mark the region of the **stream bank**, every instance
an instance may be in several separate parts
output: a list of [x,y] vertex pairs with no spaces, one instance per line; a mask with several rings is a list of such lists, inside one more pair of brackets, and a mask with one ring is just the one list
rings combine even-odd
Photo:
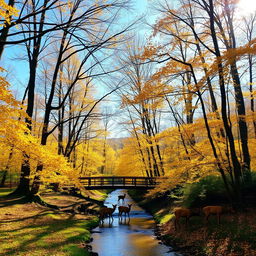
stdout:
[[143,191],[129,190],[129,194],[136,203],[152,215],[154,219],[157,224],[154,231],[156,236],[161,242],[167,246],[171,246],[172,250],[185,256],[204,256],[206,255],[201,247],[197,245],[190,245],[192,244],[187,245],[185,242],[186,237],[182,237],[182,235],[178,237],[175,236],[176,230],[174,234],[171,233],[170,230],[173,226],[173,219],[174,215],[170,213],[171,206],[175,202],[168,195],[164,195],[160,198],[155,198],[145,199],[145,195],[148,191]]
[[[152,214],[158,224],[156,231],[157,236],[162,240],[164,244],[171,246],[174,250],[185,256],[249,256],[256,255],[256,221],[255,217],[256,211],[256,206],[250,206],[244,209],[231,214],[229,213],[221,215],[221,223],[218,225],[216,216],[211,216],[207,225],[205,225],[203,216],[194,216],[190,218],[188,226],[186,227],[184,219],[180,219],[181,226],[176,232],[175,230],[173,221],[175,216],[172,214],[173,208],[178,206],[176,201],[167,194],[157,198],[144,197],[145,193],[133,191],[129,191],[129,193],[138,204]],[[181,205],[182,201],[178,203]]]
[[[206,255],[203,248],[199,244],[195,243],[191,243],[187,244],[184,240],[189,240],[189,235],[190,236],[188,232],[182,228],[179,232],[174,231],[174,227],[173,220],[174,216],[171,212],[172,206],[173,208],[174,200],[166,194],[161,197],[155,198],[145,199],[145,195],[148,191],[143,191],[129,190],[129,194],[134,201],[153,216],[157,224],[155,230],[155,234],[160,241],[164,244],[171,247],[173,251],[181,254],[184,256],[204,256]],[[184,224],[182,220],[180,222]]]
[[[174,256],[179,254],[174,252],[171,248],[159,242],[154,233],[156,225],[151,215],[146,212],[139,206],[132,199],[125,190],[116,190],[109,194],[104,204],[109,207],[113,205],[117,204],[117,208],[113,215],[113,220],[105,219],[97,228],[92,230],[92,236],[93,240],[90,244],[92,247],[92,251],[97,253],[100,256]],[[118,206],[126,206],[129,204],[133,204],[130,213],[130,218],[126,217],[119,218],[118,213]],[[118,195],[123,195],[126,194],[124,201],[120,200],[118,203]]]

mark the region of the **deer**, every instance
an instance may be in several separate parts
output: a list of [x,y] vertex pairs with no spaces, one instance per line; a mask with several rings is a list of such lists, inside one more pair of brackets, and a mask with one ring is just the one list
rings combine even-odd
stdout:
[[179,220],[181,217],[185,217],[186,219],[186,227],[188,224],[188,222],[191,216],[197,216],[201,214],[201,212],[200,208],[185,208],[182,207],[174,209],[175,221],[174,220],[175,226],[175,230],[177,230],[177,226],[181,227],[180,226]]
[[108,216],[109,217],[109,221],[111,217],[113,221],[113,213],[115,210],[117,206],[118,205],[113,205],[112,204],[113,208],[103,207],[99,210],[99,215],[100,221],[101,219],[103,223],[104,218]]
[[118,209],[119,213],[119,217],[123,218],[122,217],[123,212],[125,216],[125,218],[127,214],[130,219],[130,215],[129,215],[131,208],[132,204],[128,204],[128,207],[124,206],[119,206]]
[[118,198],[118,202],[121,200],[123,200],[123,203],[126,196],[125,192],[124,195],[119,195]]
[[206,223],[208,223],[208,218],[209,220],[210,215],[216,215],[218,220],[218,224],[220,224],[220,220],[221,214],[226,213],[234,213],[234,211],[232,207],[228,206],[207,206],[202,209],[203,213],[204,211],[205,219]]

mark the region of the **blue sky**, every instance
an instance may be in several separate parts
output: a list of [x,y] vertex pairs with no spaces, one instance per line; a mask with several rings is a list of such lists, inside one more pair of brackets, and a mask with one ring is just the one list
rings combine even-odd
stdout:
[[[7,80],[10,82],[12,90],[13,90],[14,94],[17,98],[21,98],[23,96],[24,88],[26,87],[29,76],[28,62],[24,60],[25,56],[24,46],[20,47],[11,45],[6,47],[0,65],[5,68],[8,72]],[[130,22],[137,19],[142,16],[147,17],[147,9],[149,0],[132,0],[132,9],[126,12],[123,20],[123,24]],[[144,35],[146,32],[145,27],[137,26],[137,32]]]
[[[24,46],[15,46],[11,45],[6,47],[3,55],[1,61],[1,66],[5,68],[8,72],[7,79],[11,85],[11,88],[16,98],[21,99],[25,90],[28,81],[29,75],[29,70],[28,63],[26,60],[26,54]],[[151,11],[150,19],[148,13],[149,13],[148,6],[154,1],[142,0],[133,0],[131,3],[131,9],[123,12],[122,18],[119,24],[121,28],[130,23],[142,17],[145,18],[145,21],[152,22],[153,18]],[[149,27],[140,24],[140,25],[135,26],[135,30],[134,32],[145,38],[148,31],[149,31]],[[127,136],[126,132],[122,133],[117,123],[113,129],[113,137]],[[116,105],[112,104],[113,110],[116,110]]]

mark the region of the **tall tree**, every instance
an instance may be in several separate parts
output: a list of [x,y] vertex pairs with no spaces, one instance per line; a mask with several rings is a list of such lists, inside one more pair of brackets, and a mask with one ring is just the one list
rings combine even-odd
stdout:
[[[97,56],[97,53],[105,48],[110,48],[118,42],[118,36],[124,33],[127,29],[127,28],[120,30],[117,32],[111,31],[110,27],[119,11],[123,6],[120,2],[116,1],[106,3],[103,1],[102,5],[94,4],[85,9],[84,14],[75,27],[71,22],[62,33],[60,42],[58,44],[58,49],[55,63],[53,68],[53,72],[49,88],[49,95],[46,101],[45,110],[41,140],[41,145],[46,145],[48,137],[51,133],[49,130],[50,119],[53,112],[60,109],[66,102],[72,92],[78,82],[89,78],[90,77],[95,77],[107,73],[107,72],[103,67],[103,63],[108,57]],[[60,104],[54,106],[54,102],[57,90],[57,82],[61,68],[72,56],[78,55],[82,50],[84,53],[78,60],[77,68],[70,79],[69,84]],[[115,89],[95,101],[91,108],[78,125],[76,133],[74,133],[75,125],[70,134],[74,137],[69,141],[69,145],[64,153],[68,158],[74,149],[86,120],[97,104],[116,89]],[[77,0],[71,5],[68,20],[72,21],[78,15],[80,15],[80,8],[84,9],[84,0]],[[36,174],[32,185],[31,194],[34,195],[39,191],[40,183],[40,174],[43,168],[43,165],[39,163],[37,167]],[[95,72],[96,66],[99,70]],[[115,70],[109,70],[108,72],[112,72]],[[80,34],[85,36],[81,38]],[[90,74],[92,69],[94,73]]]

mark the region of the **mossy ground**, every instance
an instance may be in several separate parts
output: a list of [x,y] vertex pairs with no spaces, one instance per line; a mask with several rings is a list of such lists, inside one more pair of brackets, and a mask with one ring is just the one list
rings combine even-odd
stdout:
[[[98,218],[95,216],[91,216],[80,214],[68,213],[57,210],[51,210],[34,203],[29,203],[22,198],[12,197],[0,197],[0,255],[11,256],[83,256],[89,255],[84,244],[90,240],[90,229],[96,226],[98,222]],[[68,196],[50,194],[50,195],[44,197],[49,202],[57,204],[55,205],[67,206],[71,204],[79,203],[79,198]],[[2,191],[4,196],[6,191],[3,189]],[[98,197],[102,196],[100,192]]]

